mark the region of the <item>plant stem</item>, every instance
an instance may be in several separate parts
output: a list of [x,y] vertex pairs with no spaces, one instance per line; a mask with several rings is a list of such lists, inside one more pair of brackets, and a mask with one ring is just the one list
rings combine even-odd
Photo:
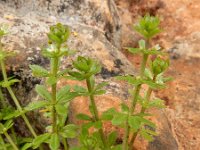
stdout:
[[[130,127],[128,123],[128,120],[131,115],[132,115],[135,110],[135,109],[137,102],[139,93],[141,88],[141,84],[137,85],[136,86],[133,93],[133,98],[131,102],[130,110],[126,121],[125,124],[125,132],[123,140],[123,150],[127,150],[128,148],[128,144],[129,146],[128,142],[130,133]],[[143,54],[142,63],[140,69],[140,78],[143,79],[144,75],[145,68],[147,63],[148,57],[150,55],[146,54]],[[148,50],[149,44],[149,40],[146,41],[147,46],[146,46]]]
[[[57,118],[56,109],[55,107],[56,103],[57,87],[57,82],[55,83],[51,86],[52,94],[52,120],[53,128],[52,132],[55,133],[57,133]],[[56,56],[55,58],[52,58],[51,63],[51,70],[52,76],[56,78],[57,77],[58,67],[59,60]]]
[[[97,107],[94,99],[94,96],[95,95],[91,94],[93,89],[92,90],[92,85],[90,80],[92,77],[88,78],[86,80],[88,90],[90,94],[89,99],[90,97],[90,103],[93,110],[93,114],[92,114],[95,120],[95,121],[99,121],[99,116]],[[103,145],[105,149],[106,150],[107,148],[107,144],[105,136],[103,132],[102,128],[100,128],[99,131],[100,136],[103,143]]]
[[7,150],[6,146],[4,146],[5,144],[4,140],[3,139],[1,134],[0,137],[0,145],[1,143],[4,147],[3,148],[3,150]]
[[19,150],[15,144],[12,139],[6,131],[5,130],[4,134],[9,142],[12,146],[14,150]]
[[[139,130],[137,131],[134,133],[133,133],[129,146],[129,150],[132,150],[133,148],[133,144],[139,132]],[[147,91],[147,93],[145,97],[146,101],[145,102],[146,104],[149,103],[153,89],[152,91],[152,88],[149,87]],[[144,113],[146,111],[146,107],[143,106],[141,109],[140,113]],[[157,76],[155,75],[154,74],[153,81],[155,81]]]
[[[0,88],[0,99],[2,103],[3,108],[6,108],[7,106],[7,105],[4,98],[1,87]],[[11,127],[12,138],[13,136],[15,143],[17,141],[16,137],[16,133],[15,132],[14,127]]]
[[16,142],[17,142],[16,134],[13,126],[11,128],[12,139],[13,137],[15,143]]
[[21,115],[25,122],[28,128],[34,137],[38,137],[37,136],[35,132],[28,119],[25,114],[24,114],[22,109],[17,99],[12,90],[10,86],[8,86],[7,89],[9,92],[11,96],[14,101],[16,106],[17,106],[17,108],[22,114]]
[[6,103],[3,95],[1,87],[0,88],[0,98],[3,108],[5,108],[6,107]]
[[67,142],[65,138],[64,139],[63,137],[62,142],[64,146],[64,150],[68,150],[68,146]]
[[[130,126],[128,124],[128,118],[132,115],[134,111],[136,106],[139,93],[140,89],[141,89],[141,85],[137,85],[134,90],[133,97],[132,102],[131,100],[131,105],[128,117],[125,123],[125,133],[123,143],[123,150],[127,150],[128,148],[128,142],[130,130]],[[144,54],[143,57],[142,63],[140,71],[140,77],[143,78],[144,74],[144,72],[146,64],[148,57],[148,55]]]

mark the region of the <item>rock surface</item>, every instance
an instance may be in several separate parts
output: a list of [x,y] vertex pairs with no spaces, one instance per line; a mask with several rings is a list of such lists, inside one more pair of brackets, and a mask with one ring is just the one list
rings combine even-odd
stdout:
[[[105,96],[97,98],[97,101],[102,111],[103,110],[112,106],[116,106],[123,100],[127,100],[128,96],[128,92],[127,86],[123,83],[115,81],[112,77],[121,74],[135,74],[135,70],[123,54],[117,49],[124,45],[123,36],[127,36],[122,28],[129,31],[127,26],[122,26],[120,18],[115,3],[111,0],[106,3],[105,1],[87,0],[82,1],[78,0],[59,1],[55,0],[41,0],[37,1],[33,0],[18,0],[14,1],[10,0],[5,0],[0,2],[0,22],[8,23],[11,27],[11,35],[4,39],[7,49],[14,49],[19,51],[18,57],[8,60],[8,71],[11,75],[15,75],[23,81],[17,87],[21,90],[17,92],[17,96],[20,97],[21,103],[25,105],[31,100],[35,99],[34,85],[39,83],[41,81],[32,77],[28,67],[29,64],[38,64],[48,68],[48,60],[41,57],[40,52],[42,46],[44,46],[47,41],[46,34],[50,25],[60,22],[70,26],[71,30],[71,36],[68,44],[71,49],[77,50],[76,55],[69,59],[64,60],[63,67],[69,66],[71,59],[74,59],[78,55],[90,56],[99,60],[103,67],[101,72],[97,77],[97,81],[109,81],[109,84],[107,88],[107,93]],[[154,139],[156,140],[148,144],[139,138],[138,137],[135,147],[139,149],[158,150],[162,149],[177,150],[178,146],[173,134],[170,123],[165,110],[157,110],[159,111],[152,110],[156,115],[157,117],[152,118],[158,125],[159,136]],[[87,98],[80,98],[72,103],[71,111],[75,111],[77,113],[81,110],[87,112]],[[110,131],[112,127],[108,125],[106,126],[106,130]],[[139,37],[133,39],[132,43],[136,43]],[[61,87],[66,81],[64,81],[59,83]],[[44,124],[40,119],[38,125]],[[132,34],[128,37],[133,37],[134,33],[130,32]],[[71,120],[75,121],[71,115]],[[41,126],[36,128],[41,129]],[[33,118],[34,121],[37,118]],[[119,133],[123,134],[123,131]],[[78,108],[74,106],[79,106]]]

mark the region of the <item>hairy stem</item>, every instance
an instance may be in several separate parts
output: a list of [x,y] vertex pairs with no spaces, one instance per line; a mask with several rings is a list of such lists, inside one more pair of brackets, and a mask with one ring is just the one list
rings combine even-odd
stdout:
[[[57,128],[57,115],[55,106],[57,101],[56,97],[57,95],[57,82],[53,83],[55,84],[52,84],[51,88],[52,102],[52,111],[51,109],[52,117],[52,123],[53,125],[52,124],[53,128],[52,133],[58,133]],[[51,73],[54,78],[57,79],[57,75],[59,67],[59,57],[55,57],[51,59]],[[57,44],[57,53],[61,52],[60,51],[60,45],[61,47],[60,43],[58,46]]]
[[[57,86],[57,82],[55,83],[51,86],[52,94],[52,120],[53,128],[52,132],[55,133],[57,133],[57,115],[55,106],[56,104],[57,87]],[[59,60],[56,56],[55,58],[52,58],[51,63],[51,70],[52,76],[56,78],[57,77],[58,67]]]
[[[90,104],[93,110],[93,114],[92,114],[95,120],[95,121],[99,121],[99,115],[97,107],[94,99],[94,95],[92,94],[90,94],[90,98],[89,96],[90,100]],[[105,136],[103,132],[103,131],[102,127],[100,130],[99,128],[99,132],[101,139],[103,143],[104,148],[108,149],[107,148],[107,144]],[[92,85],[90,80],[91,76],[90,78],[86,79],[87,86],[89,93],[92,93],[92,89],[93,91],[92,86]]]
[[14,150],[19,150],[16,145],[13,141],[12,139],[7,132],[4,132],[4,134],[6,137],[8,141],[12,146]]

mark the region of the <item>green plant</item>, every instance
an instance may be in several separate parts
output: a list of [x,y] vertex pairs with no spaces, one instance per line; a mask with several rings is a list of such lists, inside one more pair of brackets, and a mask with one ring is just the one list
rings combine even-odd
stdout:
[[[5,62],[4,62],[7,57],[13,56],[14,53],[3,50],[2,44],[0,42],[0,61],[3,79],[0,83],[1,86],[7,89],[17,108],[16,110],[8,105],[4,98],[2,91],[0,90],[0,101],[2,105],[0,113],[0,134],[5,136],[9,144],[5,143],[4,139],[1,135],[0,141],[2,144],[4,149],[11,146],[16,150],[20,147],[24,150],[31,148],[36,149],[42,149],[41,143],[47,143],[52,150],[57,150],[60,146],[60,142],[61,140],[65,150],[69,148],[68,147],[67,138],[72,138],[76,136],[77,131],[77,127],[73,124],[67,124],[67,120],[68,112],[69,101],[73,99],[78,94],[70,91],[71,87],[67,85],[58,90],[57,89],[57,83],[60,79],[65,77],[67,70],[60,70],[61,59],[63,56],[67,56],[73,53],[73,51],[69,50],[66,44],[68,38],[70,33],[68,27],[61,24],[59,24],[50,27],[50,31],[48,34],[49,42],[49,46],[42,51],[43,56],[49,58],[51,63],[49,71],[42,67],[37,65],[29,65],[32,71],[35,76],[40,77],[46,78],[46,82],[45,85],[36,85],[36,91],[42,99],[28,104],[26,107],[22,108],[11,87],[15,83],[20,81],[12,77],[8,78],[6,73]],[[47,111],[43,114],[52,120],[52,124],[47,127],[47,132],[37,136],[34,130],[26,116],[25,113],[40,109],[44,109]],[[12,128],[13,122],[12,120],[20,116],[22,116],[30,131],[33,134],[34,138],[25,139],[23,140],[16,137],[15,134],[14,128]],[[0,31],[1,38],[6,34],[4,25]],[[8,134],[7,130],[11,130],[12,137]],[[50,92],[46,89],[49,87],[52,88]]]
[[[43,108],[48,111],[44,115],[51,119],[52,125],[47,127],[50,132],[45,133],[35,138],[31,144],[33,148],[37,148],[40,144],[44,142],[49,144],[49,147],[53,150],[59,149],[61,140],[65,150],[69,149],[68,148],[67,138],[72,138],[76,136],[76,132],[77,128],[74,124],[67,124],[68,109],[69,103],[75,96],[77,96],[75,92],[71,92],[69,84],[65,86],[58,90],[57,87],[57,83],[60,79],[65,77],[67,70],[61,70],[60,68],[61,62],[61,58],[65,56],[69,56],[73,51],[69,50],[66,44],[66,42],[69,37],[70,32],[68,27],[59,23],[50,27],[50,31],[48,34],[49,42],[49,46],[42,51],[43,56],[50,59],[50,71],[47,70],[41,66],[35,65],[30,65],[31,70],[36,77],[42,77],[47,79],[45,85],[36,85],[36,91],[40,96],[43,100],[38,101],[31,104],[30,108],[34,109]],[[47,89],[47,86],[51,88],[50,93]]]
[[[157,98],[151,100],[151,94],[153,89],[157,89],[164,88],[166,83],[170,78],[163,77],[163,73],[167,68],[169,64],[168,59],[164,59],[163,56],[166,53],[161,52],[160,47],[156,46],[152,47],[150,44],[150,39],[162,30],[159,29],[159,19],[156,17],[154,17],[147,15],[141,18],[139,23],[133,28],[143,36],[145,40],[139,40],[139,48],[127,48],[130,53],[137,54],[142,54],[142,59],[139,76],[133,76],[129,75],[116,77],[120,80],[128,81],[127,82],[134,87],[134,90],[130,90],[131,98],[130,106],[124,103],[121,104],[121,112],[117,112],[113,110],[115,115],[111,119],[113,125],[121,126],[124,130],[123,146],[122,150],[132,150],[134,141],[138,134],[139,134],[146,139],[150,141],[153,140],[153,136],[157,135],[155,131],[155,124],[146,118],[146,116],[150,116],[151,114],[144,112],[148,109],[154,107],[160,108],[164,107],[164,101]],[[143,84],[145,84],[149,86],[148,90],[145,92],[144,96],[140,95],[140,90]],[[136,113],[135,109],[138,103],[141,107],[141,111]],[[149,57],[154,54],[155,60],[149,60]],[[110,114],[110,113],[106,112],[105,115]]]
[[[89,108],[91,115],[83,114],[79,114],[78,113],[77,118],[86,122],[82,124],[79,139],[81,146],[76,149],[80,149],[96,150],[100,149],[105,150],[116,149],[115,143],[117,136],[117,131],[111,132],[107,137],[103,130],[103,122],[107,119],[101,117],[96,105],[95,96],[105,94],[106,91],[102,88],[108,84],[107,82],[103,82],[98,84],[95,83],[95,75],[101,71],[101,67],[99,63],[98,63],[94,60],[93,59],[79,56],[73,63],[73,69],[67,73],[77,80],[81,81],[84,80],[86,84],[87,88],[87,89],[83,87],[78,86],[74,86],[74,90],[78,95],[87,96],[89,97]],[[92,127],[94,130],[91,134],[89,131]]]

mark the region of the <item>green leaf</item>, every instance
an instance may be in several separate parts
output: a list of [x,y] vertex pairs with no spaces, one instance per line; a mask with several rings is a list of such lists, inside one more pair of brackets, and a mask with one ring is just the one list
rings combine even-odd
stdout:
[[144,55],[145,54],[152,55],[165,55],[165,53],[154,49],[149,49],[151,50],[143,50]]
[[20,82],[20,80],[16,79],[11,79],[8,81],[3,81],[1,82],[1,86],[6,88],[7,87],[8,87],[18,82]]
[[101,82],[103,83],[98,83],[100,84],[96,85],[95,90],[101,89],[109,84],[108,82]]
[[157,136],[158,135],[155,131],[147,129],[141,129],[144,131],[149,134],[154,135],[152,136]]
[[70,86],[68,85],[63,87],[58,91],[57,96],[57,101],[61,101],[67,97],[69,95],[70,91]]
[[50,133],[45,133],[43,134],[38,136],[34,139],[32,143],[33,147],[33,149],[34,149],[38,148],[41,144],[47,141],[51,135]]
[[4,126],[1,122],[0,125],[0,134],[4,134],[4,130],[5,130]]
[[58,103],[55,105],[56,111],[58,114],[58,115],[62,116],[66,114],[67,112],[67,107],[65,105]]
[[84,136],[87,136],[89,134],[88,129],[92,127],[93,126],[93,122],[90,122],[82,124],[82,125],[81,128],[82,126],[81,132],[83,133],[80,133]]
[[153,80],[153,75],[151,71],[149,69],[145,68],[145,72],[144,73],[147,78],[148,79]]
[[17,142],[19,145],[27,143],[32,143],[33,139],[34,138],[26,137],[17,137]]
[[142,81],[141,80],[136,78],[136,77],[129,75],[125,75],[127,76],[117,76],[116,79],[121,80],[127,81],[128,83],[136,86],[137,85],[142,84]]
[[77,127],[77,126],[73,124],[69,124],[65,126],[64,126],[59,133],[62,137],[67,138],[72,138],[76,137],[78,128]]
[[80,96],[75,92],[68,92],[70,93],[66,93],[63,97],[59,99],[58,103],[60,104],[64,104],[69,102],[75,98],[75,97]]
[[40,66],[36,65],[29,65],[29,66],[31,69],[34,76],[39,77],[47,77],[49,74],[47,70]]
[[74,77],[78,80],[80,80],[80,81],[85,79],[86,78],[85,75],[76,71],[68,71],[68,74],[73,77]]
[[43,98],[47,100],[51,101],[51,99],[52,99],[50,94],[47,90],[45,86],[41,85],[36,85],[36,89],[35,87],[37,94],[38,92],[38,96],[39,95]]
[[19,117],[21,114],[25,113],[25,111],[22,112],[18,110],[14,110],[16,111],[9,112],[6,114],[4,114],[3,119],[4,120],[9,120],[10,119]]
[[73,89],[77,94],[81,96],[81,95],[86,96],[88,95],[88,93],[87,89],[81,86],[75,85],[73,88]]
[[49,76],[46,81],[46,82],[48,85],[52,85],[56,83],[57,82],[57,78],[54,76]]
[[12,120],[10,120],[6,121],[6,123],[4,125],[4,126],[7,130],[11,128],[13,125],[14,124]]
[[50,33],[49,32],[48,37],[51,41],[53,41],[57,43],[61,43],[61,41],[56,35]]
[[165,88],[165,85],[164,84],[160,84],[153,82],[155,81],[149,80],[142,80],[143,83],[148,85],[150,88],[154,89],[158,89]]
[[93,122],[93,124],[94,128],[98,129],[102,128],[102,122],[100,121],[95,121],[97,122]]
[[137,116],[130,116],[128,120],[129,126],[135,131],[136,131],[140,128],[141,122],[141,117]]
[[32,147],[32,143],[26,143],[22,148],[21,150],[26,150]]
[[121,113],[118,113],[114,114],[114,116],[111,122],[112,122],[112,124],[117,126],[124,125],[125,122],[128,116],[129,115]]
[[121,103],[121,111],[125,113],[128,113],[129,112],[129,108],[125,103]]
[[11,120],[7,120],[4,124],[0,123],[0,134],[3,134],[13,126],[13,121]]
[[140,117],[140,120],[143,125],[147,125],[153,128],[157,127],[156,126],[153,122],[149,120],[142,117]]
[[162,100],[158,98],[156,99],[154,99],[148,103],[148,107],[152,107],[161,108],[165,108],[164,100]]
[[49,51],[48,48],[47,49],[43,49],[42,51],[42,55],[45,57],[50,58],[55,58],[56,57],[56,53],[53,51]]
[[111,132],[108,136],[108,142],[109,146],[111,146],[115,144],[117,137],[117,133],[118,132],[115,131]]
[[102,139],[100,133],[97,131],[96,131],[92,133],[92,137],[94,140],[95,141],[90,144],[87,145],[93,145],[95,148],[92,149],[98,149],[96,150],[101,149],[105,149],[105,147],[103,145]]
[[165,83],[173,80],[173,78],[171,77],[165,77],[164,78],[163,73],[161,73],[157,75],[156,79],[156,83],[160,84],[164,84]]
[[138,44],[139,42],[139,48],[144,50],[146,47],[145,40],[139,40]]
[[101,116],[101,120],[112,120],[114,115],[116,112],[115,108],[111,108],[107,110],[108,111],[103,112]]
[[145,139],[149,141],[153,141],[153,137],[151,133],[153,133],[153,135],[155,135],[157,134],[152,131],[143,129],[141,130],[140,130],[139,134]]
[[58,150],[58,149],[60,146],[60,142],[58,134],[54,133],[51,135],[50,141],[50,145],[49,143],[51,150]]
[[36,102],[32,102],[27,105],[24,109],[28,111],[32,111],[36,109],[39,109],[45,106],[49,105],[49,102],[45,101],[34,101]]
[[127,47],[126,49],[130,52],[134,54],[142,53],[142,50],[139,48],[133,48]]
[[172,77],[163,77],[163,81],[164,83],[174,80],[174,78]]
[[106,90],[97,90],[92,93],[95,95],[102,95],[106,93]]
[[81,56],[78,56],[77,60],[73,62],[73,65],[77,70],[87,72],[89,71],[90,67],[91,60]]
[[92,121],[93,119],[89,116],[85,114],[84,114],[81,113],[77,115],[76,118],[82,120]]

